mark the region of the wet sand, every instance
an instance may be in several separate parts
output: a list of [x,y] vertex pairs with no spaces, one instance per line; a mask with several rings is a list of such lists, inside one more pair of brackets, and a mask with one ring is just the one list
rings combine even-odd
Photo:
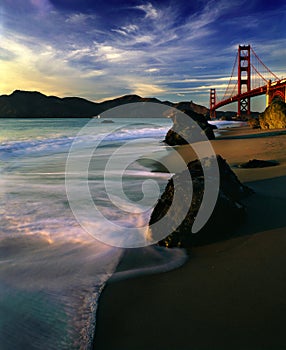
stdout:
[[[243,127],[238,130],[228,130],[219,138],[212,142],[215,151],[226,159],[241,181],[255,190],[255,194],[242,201],[247,206],[248,218],[239,228],[234,227],[230,239],[212,244],[192,249],[189,260],[184,266],[172,271],[155,275],[139,277],[124,281],[108,283],[101,296],[97,316],[97,329],[95,337],[95,350],[222,350],[226,349],[255,350],[269,349],[274,350],[286,349],[285,327],[286,323],[286,217],[285,213],[286,193],[286,131],[262,132]],[[280,165],[274,167],[257,169],[240,169],[235,166],[254,158],[279,161]],[[178,149],[186,159],[192,159],[193,155],[187,146],[182,146]]]

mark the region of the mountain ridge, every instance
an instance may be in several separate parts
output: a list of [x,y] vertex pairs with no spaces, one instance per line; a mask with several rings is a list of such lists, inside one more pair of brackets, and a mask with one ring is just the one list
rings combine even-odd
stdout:
[[125,95],[114,99],[106,100],[102,102],[93,102],[80,97],[65,97],[61,98],[56,96],[49,96],[37,91],[14,90],[10,95],[0,95],[0,118],[53,118],[76,117],[92,117],[100,114],[107,110],[127,103],[142,102],[148,102],[161,103],[182,110],[190,110],[208,117],[209,109],[203,106],[187,101],[173,103],[169,101],[160,101],[159,99],[152,97],[143,97],[136,95]]

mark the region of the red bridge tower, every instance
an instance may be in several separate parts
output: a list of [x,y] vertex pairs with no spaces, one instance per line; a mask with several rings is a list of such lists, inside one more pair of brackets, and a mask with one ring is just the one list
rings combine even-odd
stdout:
[[210,118],[215,118],[216,116],[216,112],[214,108],[216,104],[216,90],[215,88],[211,88],[210,91]]
[[286,102],[286,79],[285,77],[281,79],[268,68],[261,60],[250,45],[238,45],[238,51],[229,82],[223,97],[221,100],[217,101],[216,89],[212,88],[210,90],[210,117],[215,119],[216,113],[216,109],[227,105],[236,102],[238,103],[237,115],[248,114],[249,116],[251,112],[250,105],[250,99],[254,97],[266,94],[266,102],[267,106],[272,102],[274,98],[280,98],[281,100]]
[[[243,46],[239,44],[238,53],[238,95],[250,92],[251,88],[251,71],[250,66],[251,68],[250,55],[250,45]],[[238,117],[245,113],[249,115],[250,113],[250,96],[245,98],[240,98],[238,101]]]

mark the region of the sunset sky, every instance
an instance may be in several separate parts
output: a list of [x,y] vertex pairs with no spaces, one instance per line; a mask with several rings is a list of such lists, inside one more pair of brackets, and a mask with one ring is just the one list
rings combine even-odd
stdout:
[[[99,101],[127,94],[137,94],[144,97],[156,97],[162,100],[178,101],[189,100],[208,106],[210,87],[216,87],[219,91],[225,89],[233,66],[238,44],[251,44],[256,52],[268,67],[281,78],[286,76],[286,0],[265,1],[261,0],[155,0],[146,1],[132,0],[128,1],[88,0],[0,0],[0,65],[1,69],[0,94],[10,94],[14,89],[29,90],[36,90],[48,95],[67,96],[79,96],[95,101]],[[258,98],[253,104],[253,109],[260,110],[264,108],[264,98]]]

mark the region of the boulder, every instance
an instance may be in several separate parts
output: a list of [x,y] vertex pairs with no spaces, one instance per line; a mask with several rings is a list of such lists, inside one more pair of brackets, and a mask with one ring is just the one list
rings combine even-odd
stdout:
[[[187,144],[188,142],[185,140],[191,138],[192,142],[199,141],[198,136],[193,127],[191,127],[185,123],[185,118],[182,118],[182,114],[176,114],[173,118],[173,125],[171,129],[167,133],[164,141],[170,146]],[[208,139],[216,139],[213,130],[217,127],[208,123],[206,118],[202,115],[190,110],[182,111],[182,112],[187,115],[195,121],[199,126],[202,130],[202,132],[206,135]]]
[[114,121],[110,120],[109,120],[105,119],[107,120],[102,120],[101,123],[106,124],[114,123]]
[[273,101],[260,116],[259,119],[260,128],[263,129],[269,129],[286,128],[286,103],[279,99],[274,99]]
[[253,129],[260,129],[260,125],[259,118],[254,117],[249,119],[248,118],[247,122],[249,126]]
[[[217,156],[217,160],[220,174],[220,185],[218,197],[213,213],[203,228],[197,233],[192,233],[191,229],[201,204],[204,191],[204,177],[201,162],[196,160],[188,164],[188,169],[180,173],[174,175],[169,181],[164,192],[158,201],[151,215],[149,225],[151,225],[159,220],[164,216],[167,220],[167,226],[172,228],[172,233],[165,238],[158,242],[159,245],[169,247],[183,247],[187,248],[196,245],[206,244],[229,236],[234,232],[236,228],[242,221],[245,215],[245,208],[238,201],[254,192],[251,189],[241,183],[225,161],[221,156]],[[190,185],[186,180],[188,176],[187,172],[191,173],[193,188],[192,202],[186,216],[178,227],[175,227],[174,220],[175,216],[180,217],[180,213],[189,203],[186,193],[186,186]],[[176,190],[180,194],[181,201],[171,214],[168,210],[172,203],[174,192],[174,181],[177,185]],[[154,232],[154,228],[150,227],[150,233],[153,238],[159,232]],[[209,166],[212,166],[212,159],[208,159]]]
[[243,163],[238,165],[239,168],[261,168],[274,166],[279,165],[279,162],[275,161],[263,160],[254,159],[252,160],[247,161],[249,162]]

